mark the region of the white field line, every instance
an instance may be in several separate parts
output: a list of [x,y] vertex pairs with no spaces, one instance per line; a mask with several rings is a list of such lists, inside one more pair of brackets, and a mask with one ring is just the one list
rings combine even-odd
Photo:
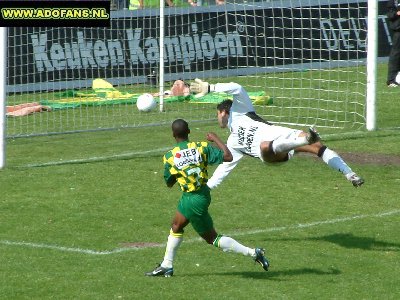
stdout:
[[125,153],[113,155],[93,157],[79,159],[67,160],[52,161],[43,163],[29,164],[21,166],[23,168],[40,167],[53,166],[69,164],[73,164],[86,163],[104,161],[108,160],[121,159],[125,159],[132,158],[138,155],[142,155],[154,153],[161,153],[167,151],[171,149],[171,147],[166,147],[144,151],[132,152]]
[[[112,155],[99,156],[95,156],[86,158],[81,158],[68,160],[64,160],[52,161],[40,163],[26,164],[27,165],[18,166],[18,168],[28,168],[43,167],[56,166],[70,164],[78,164],[85,163],[98,162],[110,160],[125,159],[134,158],[135,156],[142,155],[157,153],[162,153],[171,149],[171,147],[162,147],[162,148],[147,150],[134,152],[130,152]],[[327,138],[332,137],[334,138],[338,136],[343,136],[343,134],[339,135],[335,134],[326,135]],[[350,133],[353,134],[355,133]]]
[[[120,159],[124,159],[133,158],[137,155],[140,155],[163,152],[171,149],[171,147],[164,147],[161,148],[143,151],[133,152],[111,155],[95,157],[67,160],[62,160],[40,163],[23,165],[17,167],[20,168],[41,167],[62,165],[67,164],[74,164],[96,162],[109,160]],[[337,134],[327,134],[323,136],[324,140],[331,140],[351,138],[363,137],[369,134],[362,131],[357,131],[355,132],[348,132]],[[381,131],[377,136],[385,136],[389,135],[391,136],[399,132],[395,131],[400,129],[400,127],[396,127]]]
[[[268,228],[243,232],[238,232],[231,234],[226,234],[229,236],[241,236],[262,233],[292,230],[308,228],[328,224],[333,224],[367,218],[380,218],[388,216],[395,215],[400,213],[400,209],[398,210],[394,210],[377,214],[363,215],[358,215],[334,219],[301,224],[290,225],[286,226]],[[142,247],[122,247],[107,251],[100,251],[87,249],[67,247],[47,244],[26,242],[21,242],[6,240],[0,240],[0,245],[13,246],[19,246],[29,248],[49,249],[64,252],[72,252],[93,255],[107,255],[130,251],[135,251],[148,248],[161,247],[165,247],[165,243],[163,244],[154,245]],[[202,241],[201,237],[192,239],[185,240],[185,243],[193,243]]]

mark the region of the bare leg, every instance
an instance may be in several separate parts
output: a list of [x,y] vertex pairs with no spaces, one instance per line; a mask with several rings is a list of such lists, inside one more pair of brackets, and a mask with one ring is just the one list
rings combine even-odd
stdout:
[[260,143],[261,157],[263,161],[271,163],[278,162],[283,162],[288,160],[288,153],[294,149],[308,144],[309,135],[305,132],[300,132],[300,134],[294,132],[288,136],[282,136],[273,141],[265,141]]

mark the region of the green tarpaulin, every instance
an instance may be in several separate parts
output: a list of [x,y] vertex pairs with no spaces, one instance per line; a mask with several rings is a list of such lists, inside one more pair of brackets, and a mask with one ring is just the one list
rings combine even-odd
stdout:
[[[92,89],[87,91],[69,90],[59,93],[53,94],[52,99],[42,99],[39,104],[51,107],[54,111],[56,109],[75,108],[85,106],[113,105],[118,104],[136,104],[137,99],[141,94],[136,93],[120,92],[109,83],[102,79],[95,79],[93,83]],[[182,96],[164,96],[164,102],[177,102],[200,103],[212,103],[216,104],[226,99],[232,99],[232,96],[225,93],[211,93],[199,98],[195,98],[194,95]],[[255,105],[269,105],[273,103],[273,99],[262,91],[258,92],[248,92],[249,95]],[[159,98],[155,97],[156,101],[158,102]]]

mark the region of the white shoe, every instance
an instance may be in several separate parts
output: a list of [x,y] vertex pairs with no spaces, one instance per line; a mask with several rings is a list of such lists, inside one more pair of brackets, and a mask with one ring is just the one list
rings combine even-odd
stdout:
[[349,173],[351,174],[346,175],[347,179],[352,183],[354,187],[358,187],[362,185],[365,181],[355,173]]

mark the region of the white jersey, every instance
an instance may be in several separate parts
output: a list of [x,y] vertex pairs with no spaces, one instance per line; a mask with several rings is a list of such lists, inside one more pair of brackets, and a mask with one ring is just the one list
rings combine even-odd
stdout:
[[241,85],[234,83],[219,83],[215,85],[215,92],[224,92],[233,95],[233,103],[229,115],[228,126],[231,133],[227,141],[227,145],[233,156],[233,162],[225,162],[219,165],[209,180],[207,184],[211,189],[220,184],[223,180],[237,164],[244,154],[261,159],[260,143],[264,141],[272,141],[281,136],[290,134],[299,131],[290,128],[272,125],[255,114],[254,107],[246,91]]

